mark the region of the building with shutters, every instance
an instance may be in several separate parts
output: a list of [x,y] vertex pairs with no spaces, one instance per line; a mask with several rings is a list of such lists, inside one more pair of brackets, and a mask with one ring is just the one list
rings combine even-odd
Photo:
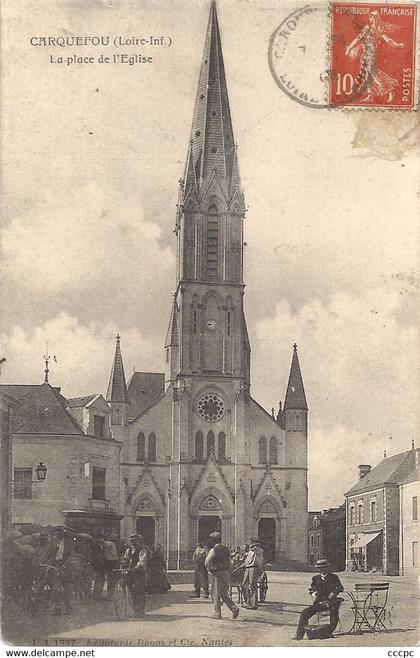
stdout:
[[373,470],[370,465],[359,465],[358,470],[359,480],[346,494],[346,543],[347,547],[346,564],[348,570],[378,571],[388,575],[401,575],[405,569],[414,573],[418,565],[418,532],[417,511],[418,459],[419,449],[413,449],[383,459]]
[[136,531],[143,533],[147,543],[163,545],[170,568],[178,568],[188,563],[198,539],[207,541],[211,531],[220,530],[225,543],[232,546],[246,543],[250,536],[258,536],[263,544],[267,560],[307,562],[307,405],[296,344],[291,355],[291,368],[284,405],[277,414],[267,412],[251,395],[250,368],[251,349],[244,312],[243,245],[245,202],[239,173],[238,152],[234,137],[216,7],[212,2],[206,35],[184,177],[180,183],[175,225],[177,244],[177,266],[176,283],[165,344],[166,373],[135,372],[127,384],[124,372],[121,342],[118,336],[107,396],[111,411],[112,435],[123,444],[121,455],[121,493],[124,536]]
[[[102,395],[93,395],[69,400],[62,396],[59,388],[50,386],[46,372],[46,381],[40,385],[0,385],[1,398],[13,400],[13,412],[10,416],[9,425],[10,474],[2,483],[7,483],[9,500],[7,526],[25,532],[25,528],[35,525],[46,526],[58,526],[65,525],[94,535],[107,533],[120,534],[120,499],[119,460],[121,445],[111,434],[110,421],[111,410]],[[44,482],[33,485],[36,480],[35,469],[40,461],[47,467],[47,475]]]

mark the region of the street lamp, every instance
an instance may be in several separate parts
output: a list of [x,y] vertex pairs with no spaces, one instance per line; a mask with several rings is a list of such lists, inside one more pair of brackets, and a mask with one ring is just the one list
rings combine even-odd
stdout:
[[41,461],[37,466],[35,470],[38,482],[42,482],[46,479],[47,468]]

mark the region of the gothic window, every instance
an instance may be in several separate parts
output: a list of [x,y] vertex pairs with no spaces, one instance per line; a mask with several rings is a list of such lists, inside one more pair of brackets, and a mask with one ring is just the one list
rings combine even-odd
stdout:
[[226,437],[224,432],[220,432],[218,436],[218,460],[222,460],[226,459]]
[[156,437],[154,433],[149,434],[148,447],[148,461],[151,462],[155,462],[157,458],[156,455]]
[[265,437],[261,437],[259,440],[259,463],[263,463],[263,464],[267,463],[267,441]]
[[218,232],[218,218],[216,213],[216,209],[214,206],[209,209],[209,213],[207,219],[206,252],[207,250],[206,273],[208,277],[215,278],[218,276],[218,243],[219,239]]
[[278,460],[277,457],[277,442],[276,437],[271,437],[270,442],[270,446],[269,450],[270,454],[270,463],[273,464],[277,464]]
[[259,511],[259,513],[268,514],[275,514],[276,512],[274,504],[269,500],[265,500],[261,505]]
[[137,437],[137,461],[142,462],[146,461],[145,460],[145,437],[143,432],[140,432]]
[[213,431],[210,430],[207,435],[207,456],[208,456],[213,452],[214,454],[215,443],[215,439]]
[[197,311],[195,308],[193,311],[193,332],[196,336],[197,332]]
[[208,495],[202,502],[199,507],[200,511],[220,511],[222,508],[220,503],[217,498],[213,495]]
[[202,419],[208,422],[212,422],[220,419],[224,414],[224,404],[222,399],[218,396],[214,394],[206,394],[198,401],[198,413]]
[[202,461],[203,459],[204,454],[203,449],[203,435],[201,431],[196,432],[195,445],[195,456],[196,460]]
[[120,425],[122,421],[121,409],[118,407],[114,407],[112,411],[112,424],[115,425]]
[[230,336],[231,334],[231,313],[229,310],[227,313],[227,335]]

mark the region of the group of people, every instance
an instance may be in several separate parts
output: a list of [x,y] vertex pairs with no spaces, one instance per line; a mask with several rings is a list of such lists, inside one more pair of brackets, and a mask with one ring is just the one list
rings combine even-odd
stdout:
[[[244,599],[243,606],[253,609],[258,609],[258,580],[264,570],[264,563],[263,550],[258,539],[251,538],[250,543],[242,547],[238,546],[231,552],[226,546],[222,552],[220,533],[214,532],[210,536],[211,549],[202,542],[198,543],[193,555],[194,571],[194,589],[191,598],[199,598],[202,589],[204,598],[209,598],[209,579],[220,571],[228,571],[228,591],[234,586],[244,595],[239,598]],[[225,562],[221,561],[222,567],[228,567],[220,569],[220,554],[227,556]],[[214,610],[215,617],[219,618],[218,604]],[[212,582],[220,590],[220,583],[214,583],[214,577]]]
[[[113,535],[93,537],[85,533],[78,533],[66,528],[61,528],[49,533],[36,533],[25,536],[15,532],[8,535],[3,546],[3,564],[6,577],[6,592],[29,591],[40,572],[57,596],[56,614],[71,612],[72,601],[79,596],[88,595],[96,599],[112,598],[120,567],[128,571],[134,614],[138,617],[145,616],[145,597],[147,593],[166,593],[171,587],[166,574],[166,564],[161,546],[151,547],[146,545],[141,535],[131,534],[127,548]],[[254,610],[258,608],[258,582],[264,569],[263,550],[259,541],[253,538],[243,547],[237,547],[232,551],[222,543],[220,533],[212,532],[207,545],[199,541],[193,555],[194,573],[194,589],[190,597],[199,599],[202,591],[205,600],[211,597],[214,619],[222,619],[222,608],[223,602],[235,620],[239,614],[239,608],[231,598],[232,584],[244,593],[242,606]],[[326,636],[333,634],[339,619],[339,608],[342,600],[339,595],[344,590],[338,576],[330,571],[330,566],[326,559],[320,559],[315,565],[319,573],[313,576],[309,590],[314,599],[313,603],[302,611],[294,640],[302,640],[311,616],[323,610],[329,610],[330,622]]]
[[[209,598],[209,575],[211,584],[211,593],[214,610],[212,618],[221,619],[221,607],[224,602],[232,614],[232,618],[236,619],[239,613],[239,609],[232,600],[230,593],[232,584],[235,580],[235,573],[240,573],[242,577],[239,587],[248,593],[242,606],[254,610],[258,608],[258,581],[264,569],[263,551],[260,542],[255,539],[251,539],[249,544],[242,549],[238,546],[231,554],[228,548],[221,543],[220,533],[215,532],[210,535],[213,544],[210,549],[203,543],[198,544],[193,556],[193,561],[195,565],[194,590],[192,597],[199,598],[202,589],[204,598]],[[318,573],[312,577],[309,592],[314,599],[312,604],[304,609],[300,616],[297,631],[293,639],[299,641],[303,639],[309,621],[316,614],[325,610],[329,611],[329,624],[325,628],[323,637],[331,637],[339,621],[339,608],[343,599],[338,595],[343,591],[343,586],[338,576],[330,571],[330,566],[327,560],[324,558],[317,561],[316,566]]]
[[[8,533],[2,547],[5,589],[16,602],[21,602],[28,598],[34,585],[41,580],[46,580],[56,601],[54,608],[54,614],[71,614],[73,601],[89,597],[97,600],[112,599],[116,582],[119,576],[117,569],[126,550],[126,546],[115,535],[79,533],[70,528],[61,527],[48,532],[37,532],[25,535],[18,532]],[[166,575],[165,562],[161,546],[146,547],[148,561],[144,589],[149,593],[165,593],[171,588]]]

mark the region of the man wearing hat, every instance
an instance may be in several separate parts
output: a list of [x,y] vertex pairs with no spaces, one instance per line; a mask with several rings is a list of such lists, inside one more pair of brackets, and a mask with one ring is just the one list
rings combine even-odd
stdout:
[[250,538],[250,547],[248,553],[246,554],[244,563],[245,569],[244,578],[242,584],[242,589],[245,593],[246,601],[242,605],[253,610],[258,608],[258,580],[262,573],[264,564],[263,551],[259,540],[255,538]]
[[221,542],[221,536],[219,532],[214,532],[209,535],[213,545],[209,551],[204,564],[211,575],[211,592],[214,609],[213,619],[221,619],[221,603],[224,602],[232,613],[232,618],[236,619],[239,613],[239,609],[233,602],[229,595],[230,575],[230,552],[228,547],[224,546]]
[[300,617],[296,635],[293,639],[298,640],[302,640],[305,632],[305,627],[311,617],[319,611],[329,609],[330,611],[330,635],[331,637],[338,623],[339,617],[338,611],[342,599],[337,598],[338,594],[344,590],[343,586],[338,576],[330,571],[330,566],[327,559],[324,558],[317,561],[315,565],[319,573],[313,576],[309,590],[310,594],[314,597],[314,601],[312,605],[303,610]]
[[121,561],[122,568],[128,568],[131,572],[131,583],[130,583],[133,602],[133,608],[137,617],[141,617],[145,615],[145,600],[146,578],[146,572],[148,552],[144,545],[142,536],[138,534],[132,534],[129,538],[129,547],[126,551]]

